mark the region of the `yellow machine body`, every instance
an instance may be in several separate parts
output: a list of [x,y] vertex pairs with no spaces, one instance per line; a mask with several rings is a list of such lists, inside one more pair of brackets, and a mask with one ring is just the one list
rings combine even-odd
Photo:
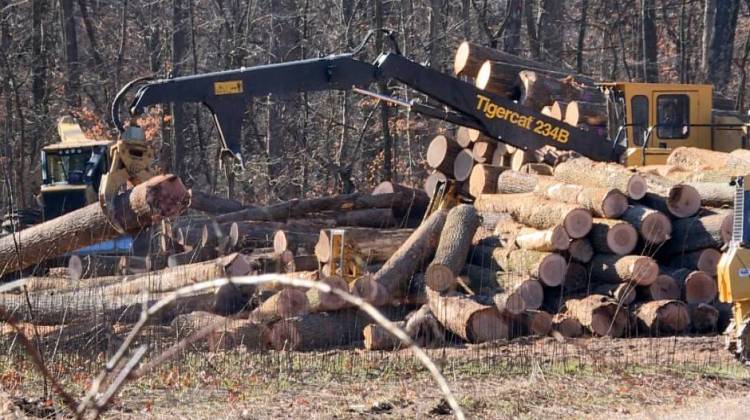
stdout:
[[731,246],[722,256],[719,262],[717,272],[719,295],[719,301],[732,304],[735,323],[737,325],[746,320],[750,317],[750,249],[739,246]]
[[[713,116],[713,89],[711,85],[691,84],[664,84],[621,82],[599,84],[612,98],[617,98],[610,104],[609,115],[620,115],[619,120],[610,121],[610,138],[616,138],[619,127],[624,126],[627,149],[623,163],[627,166],[638,166],[664,164],[673,149],[679,147],[693,147],[728,152],[738,148],[743,148],[744,128],[739,126],[745,123],[736,117]],[[725,126],[710,126],[724,123]],[[727,127],[726,124],[734,124],[734,127]]]

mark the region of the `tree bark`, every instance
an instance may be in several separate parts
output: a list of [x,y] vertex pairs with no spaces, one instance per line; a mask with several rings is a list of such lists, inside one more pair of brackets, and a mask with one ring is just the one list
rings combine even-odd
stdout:
[[385,290],[388,295],[394,298],[403,297],[408,289],[410,279],[415,273],[420,271],[424,264],[432,258],[438,245],[441,232],[446,221],[447,210],[438,210],[428,217],[395,252],[382,267],[373,275],[373,279]]
[[[344,246],[360,255],[366,263],[377,263],[386,261],[398,250],[402,243],[412,235],[414,231],[410,229],[388,230],[384,230],[369,228],[348,228],[344,229],[335,229],[344,231]],[[315,254],[320,263],[329,263],[331,255],[331,229],[325,229],[320,231],[318,241],[315,246]]]
[[601,295],[594,294],[582,299],[568,299],[565,303],[569,315],[574,317],[586,328],[592,333],[599,336],[621,337],[627,332],[628,326],[628,319],[627,310],[619,307],[617,303],[610,298]]
[[594,219],[594,223],[589,234],[589,239],[593,248],[597,253],[623,255],[630,254],[635,248],[638,242],[638,233],[634,227],[629,223],[624,221],[607,219]]
[[552,323],[552,329],[560,333],[564,338],[576,338],[582,336],[584,332],[583,327],[578,319],[568,314],[558,313],[553,316]]
[[706,303],[710,303],[716,298],[718,291],[717,283],[713,276],[701,271],[696,271],[685,268],[680,268],[670,272],[670,274],[681,287],[682,293],[682,299],[689,304]]
[[521,230],[515,238],[515,243],[522,249],[549,252],[562,251],[567,250],[570,244],[570,238],[561,224],[545,230],[536,230],[532,228],[525,228]]
[[457,205],[449,211],[432,261],[425,271],[425,284],[434,291],[444,292],[456,286],[456,278],[465,264],[471,247],[471,241],[474,234],[479,225],[479,217],[472,205]]
[[688,269],[702,271],[712,276],[716,276],[718,263],[722,255],[719,250],[712,248],[706,248],[682,254],[677,254],[670,258],[670,264],[677,267],[688,268]]
[[448,296],[444,296],[434,292],[428,291],[428,301],[430,309],[441,325],[467,342],[479,343],[509,338],[508,323],[500,317],[496,307],[482,304],[466,296],[455,294]]
[[733,47],[740,5],[740,0],[716,0],[716,9],[713,34],[711,41],[708,58],[708,81],[712,83],[718,92],[725,92],[731,75],[731,66],[733,59],[734,48]]
[[80,86],[80,75],[76,23],[74,13],[74,0],[60,0],[60,15],[62,30],[62,37],[64,42],[65,72],[65,81],[64,85],[65,99],[68,107],[77,107],[80,103],[80,98],[79,94]]
[[[24,269],[47,259],[68,253],[80,248],[117,237],[121,234],[114,228],[98,203],[96,203],[0,239],[0,266],[4,274]],[[188,193],[181,181],[175,175],[161,175],[153,178],[137,186],[133,189],[117,197],[112,208],[112,215],[119,225],[129,232],[134,232],[164,218],[177,216],[188,206]]]
[[606,254],[599,254],[594,256],[591,262],[591,272],[592,278],[603,283],[613,283],[632,282],[639,285],[646,286],[652,284],[656,279],[659,273],[659,268],[656,262],[650,257],[633,255],[621,256]]
[[192,189],[191,192],[190,208],[196,210],[213,215],[236,212],[241,210],[246,207],[241,203],[232,199],[222,197]]
[[551,200],[559,201],[573,204],[577,204],[590,212],[597,217],[610,218],[618,218],[628,209],[628,202],[627,198],[620,190],[613,188],[607,188],[587,187],[573,184],[553,183],[547,183],[549,178],[541,178],[535,190],[539,194]]
[[561,223],[570,237],[575,239],[586,236],[590,231],[593,219],[590,212],[580,207],[570,204],[554,202],[540,197],[532,193],[524,194],[505,194],[483,195],[477,198],[474,205],[481,212],[500,212],[509,213],[516,221],[537,229],[546,229],[551,228]]
[[656,4],[655,0],[641,0],[641,23],[642,37],[643,67],[644,81],[648,83],[657,83],[659,79],[658,58],[658,52],[657,33],[655,21],[655,14]]
[[608,283],[599,285],[594,288],[594,293],[610,297],[615,300],[618,304],[627,306],[633,303],[636,298],[636,288],[632,285],[628,283],[617,283],[615,284]]
[[594,255],[594,250],[590,242],[587,238],[579,238],[577,239],[573,239],[569,245],[567,253],[573,260],[586,264],[590,262]]
[[237,319],[229,318],[207,312],[198,311],[177,316],[170,324],[178,337],[184,338],[189,337],[208,325],[219,322],[219,327],[212,331],[208,336],[201,340],[205,342],[208,350],[213,352],[231,350],[240,347],[244,347],[249,351],[257,351],[270,349],[270,330],[267,326],[243,319]]
[[559,180],[570,183],[605,188],[616,188],[628,195],[631,199],[638,200],[645,196],[648,187],[643,177],[628,170],[620,165],[612,163],[594,162],[586,158],[574,158],[561,163],[555,168],[554,176]]
[[593,126],[607,125],[607,111],[605,103],[593,102],[586,102],[575,100],[570,100],[566,107],[563,120],[568,124],[575,126],[582,124]]
[[673,222],[671,239],[662,246],[659,251],[660,255],[668,256],[707,248],[721,248],[731,237],[731,223],[732,216],[730,211],[714,214],[678,219]]
[[662,335],[679,334],[685,331],[690,325],[690,318],[687,306],[683,302],[672,300],[659,300],[645,303],[636,308],[634,313],[638,321],[638,325],[646,331],[658,335]]
[[302,290],[291,288],[285,288],[274,294],[259,306],[251,312],[249,319],[255,322],[266,324],[272,323],[277,321],[302,315],[308,313],[310,308],[308,299],[306,293]]
[[540,280],[544,285],[552,287],[558,286],[563,283],[567,264],[565,260],[561,255],[553,253],[536,251],[520,250],[508,251],[502,248],[496,248],[493,252],[493,257],[496,263],[507,273],[515,273],[523,275],[529,275]]
[[497,187],[497,182],[499,174],[503,172],[506,168],[482,164],[478,164],[473,167],[469,180],[469,192],[474,197],[478,197],[482,194],[492,194],[496,193]]
[[642,300],[676,300],[681,298],[682,289],[679,283],[669,274],[662,272],[651,285],[645,286],[638,286],[639,293],[644,299]]
[[672,236],[673,228],[673,224],[667,216],[660,212],[641,205],[631,205],[626,212],[619,217],[630,224],[637,229],[643,239],[647,242],[653,244],[660,244],[665,242]]

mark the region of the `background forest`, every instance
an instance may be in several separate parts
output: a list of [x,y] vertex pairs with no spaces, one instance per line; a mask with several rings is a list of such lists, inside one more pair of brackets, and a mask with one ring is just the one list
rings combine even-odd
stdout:
[[[167,77],[351,52],[371,28],[384,27],[396,30],[402,53],[414,60],[450,73],[455,47],[465,39],[574,70],[601,80],[614,80],[709,83],[744,111],[746,107],[747,63],[750,52],[750,0],[413,0],[0,0],[0,166],[3,183],[0,205],[30,206],[39,186],[39,150],[46,144],[57,142],[56,119],[69,114],[81,120],[91,137],[114,137],[108,109],[119,88],[130,79],[150,74]],[[264,202],[336,192],[365,190],[383,179],[417,185],[424,176],[423,153],[433,133],[449,127],[351,93],[329,92],[255,99],[246,111],[242,145],[247,163],[245,170],[232,172],[229,182],[218,160],[218,137],[208,111],[198,106],[175,106],[155,111],[140,122],[157,148],[160,168],[179,174],[186,183],[208,191],[224,192],[247,202]],[[369,61],[388,46],[380,37],[362,53]],[[398,85],[380,87],[399,97],[412,98],[414,93]]]

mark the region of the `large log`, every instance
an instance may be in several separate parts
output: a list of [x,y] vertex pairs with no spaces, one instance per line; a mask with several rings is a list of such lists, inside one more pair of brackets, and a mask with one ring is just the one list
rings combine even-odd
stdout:
[[663,299],[673,300],[680,299],[682,294],[682,286],[672,276],[664,272],[657,276],[656,280],[651,284],[647,286],[638,286],[638,293],[646,300],[665,300]]
[[735,188],[728,183],[716,182],[688,182],[687,184],[696,190],[700,196],[701,202],[703,206],[720,208],[723,207],[732,207],[734,202]]
[[642,198],[641,202],[647,206],[671,215],[677,218],[683,218],[693,216],[700,210],[701,204],[701,198],[697,190],[689,185],[681,183],[677,183],[667,178],[652,174],[642,174],[647,182],[649,192]]
[[646,286],[652,284],[656,279],[659,273],[659,266],[652,258],[645,256],[632,255],[620,256],[608,254],[599,254],[594,256],[591,262],[591,274],[593,279],[603,283],[613,283],[632,282],[639,285]]
[[479,224],[479,218],[473,206],[462,204],[451,209],[448,213],[433,260],[425,272],[425,282],[427,286],[436,291],[441,292],[447,291],[455,286],[457,277],[466,262],[471,246],[471,240]]
[[536,155],[534,150],[527,150],[517,149],[511,154],[510,163],[510,168],[515,171],[519,171],[524,165],[528,163],[537,162]]
[[498,280],[501,287],[502,293],[495,294],[493,299],[496,305],[501,312],[508,312],[512,314],[518,314],[527,309],[536,309],[540,308],[543,302],[544,294],[544,290],[541,282],[531,277],[512,273],[503,273],[498,275]]
[[564,338],[574,338],[582,336],[584,332],[583,327],[578,319],[568,314],[558,313],[553,316],[552,321],[552,329],[560,333]]
[[559,79],[545,74],[541,71],[522,70],[517,74],[521,82],[521,105],[535,109],[539,109],[546,105],[551,105],[555,102],[561,101],[567,103],[574,101],[584,101],[600,103],[604,104],[605,98],[603,94],[595,88],[583,86],[568,78]]
[[534,191],[537,187],[541,178],[533,174],[523,173],[512,170],[506,170],[499,174],[497,181],[497,193],[502,194],[529,193]]
[[273,235],[273,248],[275,253],[280,254],[288,250],[296,254],[300,252],[309,254],[314,252],[316,243],[318,242],[319,234],[307,232],[298,232],[287,230],[277,230]]
[[458,153],[463,149],[456,142],[443,135],[438,135],[433,138],[428,147],[426,155],[426,159],[428,166],[446,174],[452,174],[454,162]]
[[474,160],[472,151],[469,149],[462,149],[457,155],[453,163],[453,169],[452,171],[454,179],[458,181],[464,181],[468,180],[470,176],[474,166]]
[[628,317],[627,310],[619,306],[615,301],[608,297],[600,295],[593,294],[583,299],[568,299],[565,303],[569,315],[574,317],[586,328],[595,335],[601,336],[620,337],[624,335],[628,328]]
[[106,255],[72,255],[68,261],[68,265],[67,269],[69,277],[73,280],[77,280],[98,277],[116,275],[120,274],[120,256]]
[[313,213],[328,211],[338,212],[374,208],[392,208],[401,211],[408,211],[412,203],[412,197],[406,194],[399,193],[374,195],[363,193],[353,193],[310,199],[296,199],[265,207],[254,208],[226,214],[217,217],[216,221],[220,223],[247,221],[284,221],[291,218],[308,216]]
[[448,177],[443,173],[438,171],[434,171],[428,175],[424,182],[423,189],[430,198],[434,195],[435,189],[438,183],[447,181]]
[[526,310],[517,315],[508,316],[510,323],[511,336],[515,337],[528,335],[547,336],[552,330],[552,315],[547,312],[540,310]]
[[[272,347],[277,350],[300,351],[319,350],[342,346],[346,346],[364,340],[363,331],[365,326],[374,322],[372,318],[363,311],[352,309],[346,309],[335,312],[308,314],[281,321],[274,324],[271,331],[271,339]],[[386,318],[392,321],[402,319],[407,313],[408,307],[383,307],[377,308]]]
[[672,224],[672,236],[670,240],[663,244],[659,251],[660,255],[668,256],[708,248],[719,248],[731,238],[731,234],[732,218],[731,211],[727,211],[719,213],[674,220]]
[[[66,254],[86,246],[112,239],[121,235],[104,212],[98,202],[46,222],[0,238],[0,275],[24,269],[50,258]],[[178,177],[172,175],[159,175],[116,197],[109,212],[114,221],[127,232],[135,232],[162,219],[176,216],[187,208],[189,201],[189,193]]]
[[589,233],[592,223],[592,217],[589,211],[575,205],[547,200],[531,193],[523,194],[498,194],[482,195],[478,197],[474,204],[479,211],[494,212],[503,212],[511,214],[516,221],[537,229],[546,229],[551,228],[561,223],[570,237],[574,239],[584,237]]
[[692,270],[685,268],[679,268],[670,272],[670,274],[681,287],[682,293],[682,299],[689,304],[706,303],[710,303],[716,298],[718,291],[718,286],[716,281],[713,276],[701,271]]
[[604,188],[615,188],[620,190],[634,200],[638,200],[644,197],[648,188],[646,181],[641,175],[632,172],[620,165],[612,163],[596,162],[586,158],[581,157],[561,162],[555,169],[554,177],[564,182]]
[[500,273],[495,269],[473,264],[466,264],[462,271],[462,275],[465,275],[469,281],[469,286],[476,294],[483,295],[493,295],[503,290],[503,289],[498,280]]
[[687,305],[680,301],[672,300],[661,300],[643,303],[636,308],[634,313],[638,321],[638,326],[642,328],[646,331],[657,335],[670,334],[678,334],[684,332],[690,324],[690,319]]
[[550,252],[567,250],[570,243],[570,238],[561,224],[548,229],[544,230],[538,230],[531,228],[524,228],[519,232],[515,238],[516,245],[523,249]]
[[239,211],[247,207],[238,201],[192,189],[190,193],[191,196],[189,208],[213,215],[228,213]]
[[469,192],[474,197],[478,197],[482,194],[493,194],[497,192],[497,185],[498,175],[505,170],[505,168],[483,164],[476,164],[472,170],[469,179]]
[[574,260],[579,262],[585,264],[589,263],[593,257],[594,253],[594,250],[590,242],[587,238],[581,238],[577,239],[573,239],[570,244],[567,251],[567,255]]
[[718,263],[722,255],[719,250],[711,248],[708,248],[682,254],[677,254],[670,260],[670,264],[677,267],[688,268],[688,269],[702,271],[712,276],[716,276]]
[[547,286],[553,287],[561,285],[563,282],[567,264],[564,257],[558,254],[546,252],[523,250],[515,250],[508,252],[508,250],[501,248],[496,248],[493,252],[493,257],[496,262],[505,272],[531,276],[538,279]]
[[306,293],[302,290],[291,288],[285,288],[274,294],[251,312],[249,319],[253,321],[266,324],[279,321],[280,320],[294,317],[308,313],[310,307]]
[[[371,228],[346,228],[344,229],[335,229],[344,231],[344,236],[345,246],[350,248],[356,252],[368,263],[375,263],[384,262],[390,258],[407,238],[411,237],[413,229],[383,230]],[[328,229],[320,230],[318,241],[315,246],[315,254],[319,262],[326,263],[330,261],[331,247],[331,234],[332,230]]]
[[459,294],[441,295],[435,292],[428,291],[428,301],[430,309],[436,318],[446,329],[467,341],[473,343],[479,343],[508,338],[509,334],[508,325],[506,321],[500,317],[496,307],[482,304],[473,299]]
[[689,314],[692,330],[698,333],[714,333],[718,332],[717,328],[720,314],[718,309],[711,305],[704,303],[698,303],[700,304],[688,305]]
[[378,271],[372,276],[373,280],[383,287],[388,295],[395,298],[404,296],[408,288],[409,282],[414,273],[421,271],[424,265],[434,254],[439,241],[440,234],[446,221],[447,210],[439,210],[430,215],[401,245]]
[[472,151],[473,156],[476,162],[482,164],[484,163],[499,166],[492,162],[498,148],[501,149],[498,153],[502,155],[507,154],[505,144],[490,140],[488,141],[478,141],[473,144]]
[[587,187],[573,184],[555,183],[547,183],[547,179],[541,179],[534,191],[549,199],[573,204],[577,204],[583,208],[592,212],[595,216],[607,218],[618,218],[628,209],[628,201],[626,196],[620,191],[614,188],[605,188]]
[[567,104],[565,112],[564,121],[568,124],[575,126],[582,124],[592,125],[594,126],[605,125],[607,121],[607,111],[605,102],[585,102],[576,100],[572,100]]
[[409,206],[405,208],[395,207],[392,209],[395,217],[398,219],[416,219],[421,221],[428,206],[431,198],[422,190],[395,183],[388,181],[384,181],[377,185],[370,194],[377,195],[399,193],[406,196],[409,201]]
[[[334,293],[321,292],[318,288],[310,288],[306,293],[308,304],[308,311],[311,313],[340,310],[349,304]],[[320,280],[320,282],[325,284],[334,289],[344,290],[348,290],[348,285],[343,278],[336,276],[330,276]]]
[[636,300],[636,289],[633,284],[625,283],[619,283],[613,284],[607,283],[599,285],[594,288],[594,293],[610,297],[618,303],[622,305],[630,305]]
[[475,86],[479,89],[484,90],[511,99],[516,99],[519,95],[518,91],[520,82],[517,69],[488,61],[485,61],[476,73],[475,82]]
[[631,224],[624,221],[608,219],[602,219],[596,218],[588,237],[593,248],[597,253],[623,255],[630,254],[635,248],[638,242],[638,234],[635,228]]
[[170,323],[178,339],[189,337],[209,325],[218,324],[217,328],[200,341],[206,342],[209,351],[231,350],[243,346],[250,351],[264,350],[270,348],[270,329],[264,325],[244,319],[235,319],[201,311],[179,315]]
[[623,220],[629,223],[637,229],[644,241],[653,244],[660,244],[668,240],[672,236],[673,225],[669,218],[661,212],[652,209],[641,205],[632,205],[619,217]]
[[477,137],[479,134],[478,130],[472,129],[465,127],[460,127],[456,130],[455,139],[456,143],[462,148],[467,148],[471,147],[471,145],[476,139],[474,137],[473,132],[476,132]]
[[728,168],[739,173],[747,173],[750,169],[750,160],[738,153],[734,154],[691,147],[678,147],[671,152],[667,160],[667,164],[673,165],[684,170],[691,171],[710,169],[721,169]]

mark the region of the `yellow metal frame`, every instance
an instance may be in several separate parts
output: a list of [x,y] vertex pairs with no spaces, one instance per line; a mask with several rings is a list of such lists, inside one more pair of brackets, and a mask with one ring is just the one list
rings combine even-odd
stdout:
[[[735,326],[738,327],[745,321],[750,318],[750,249],[743,247],[741,243],[734,240],[729,244],[728,250],[722,256],[717,267],[717,274],[719,297],[720,302],[733,303],[733,311]],[[750,183],[744,183],[744,188],[745,192],[750,191]],[[739,223],[732,228],[737,229],[743,229]],[[744,208],[736,210],[744,212]],[[734,333],[739,333],[739,327]],[[749,205],[750,203],[742,203]]]

